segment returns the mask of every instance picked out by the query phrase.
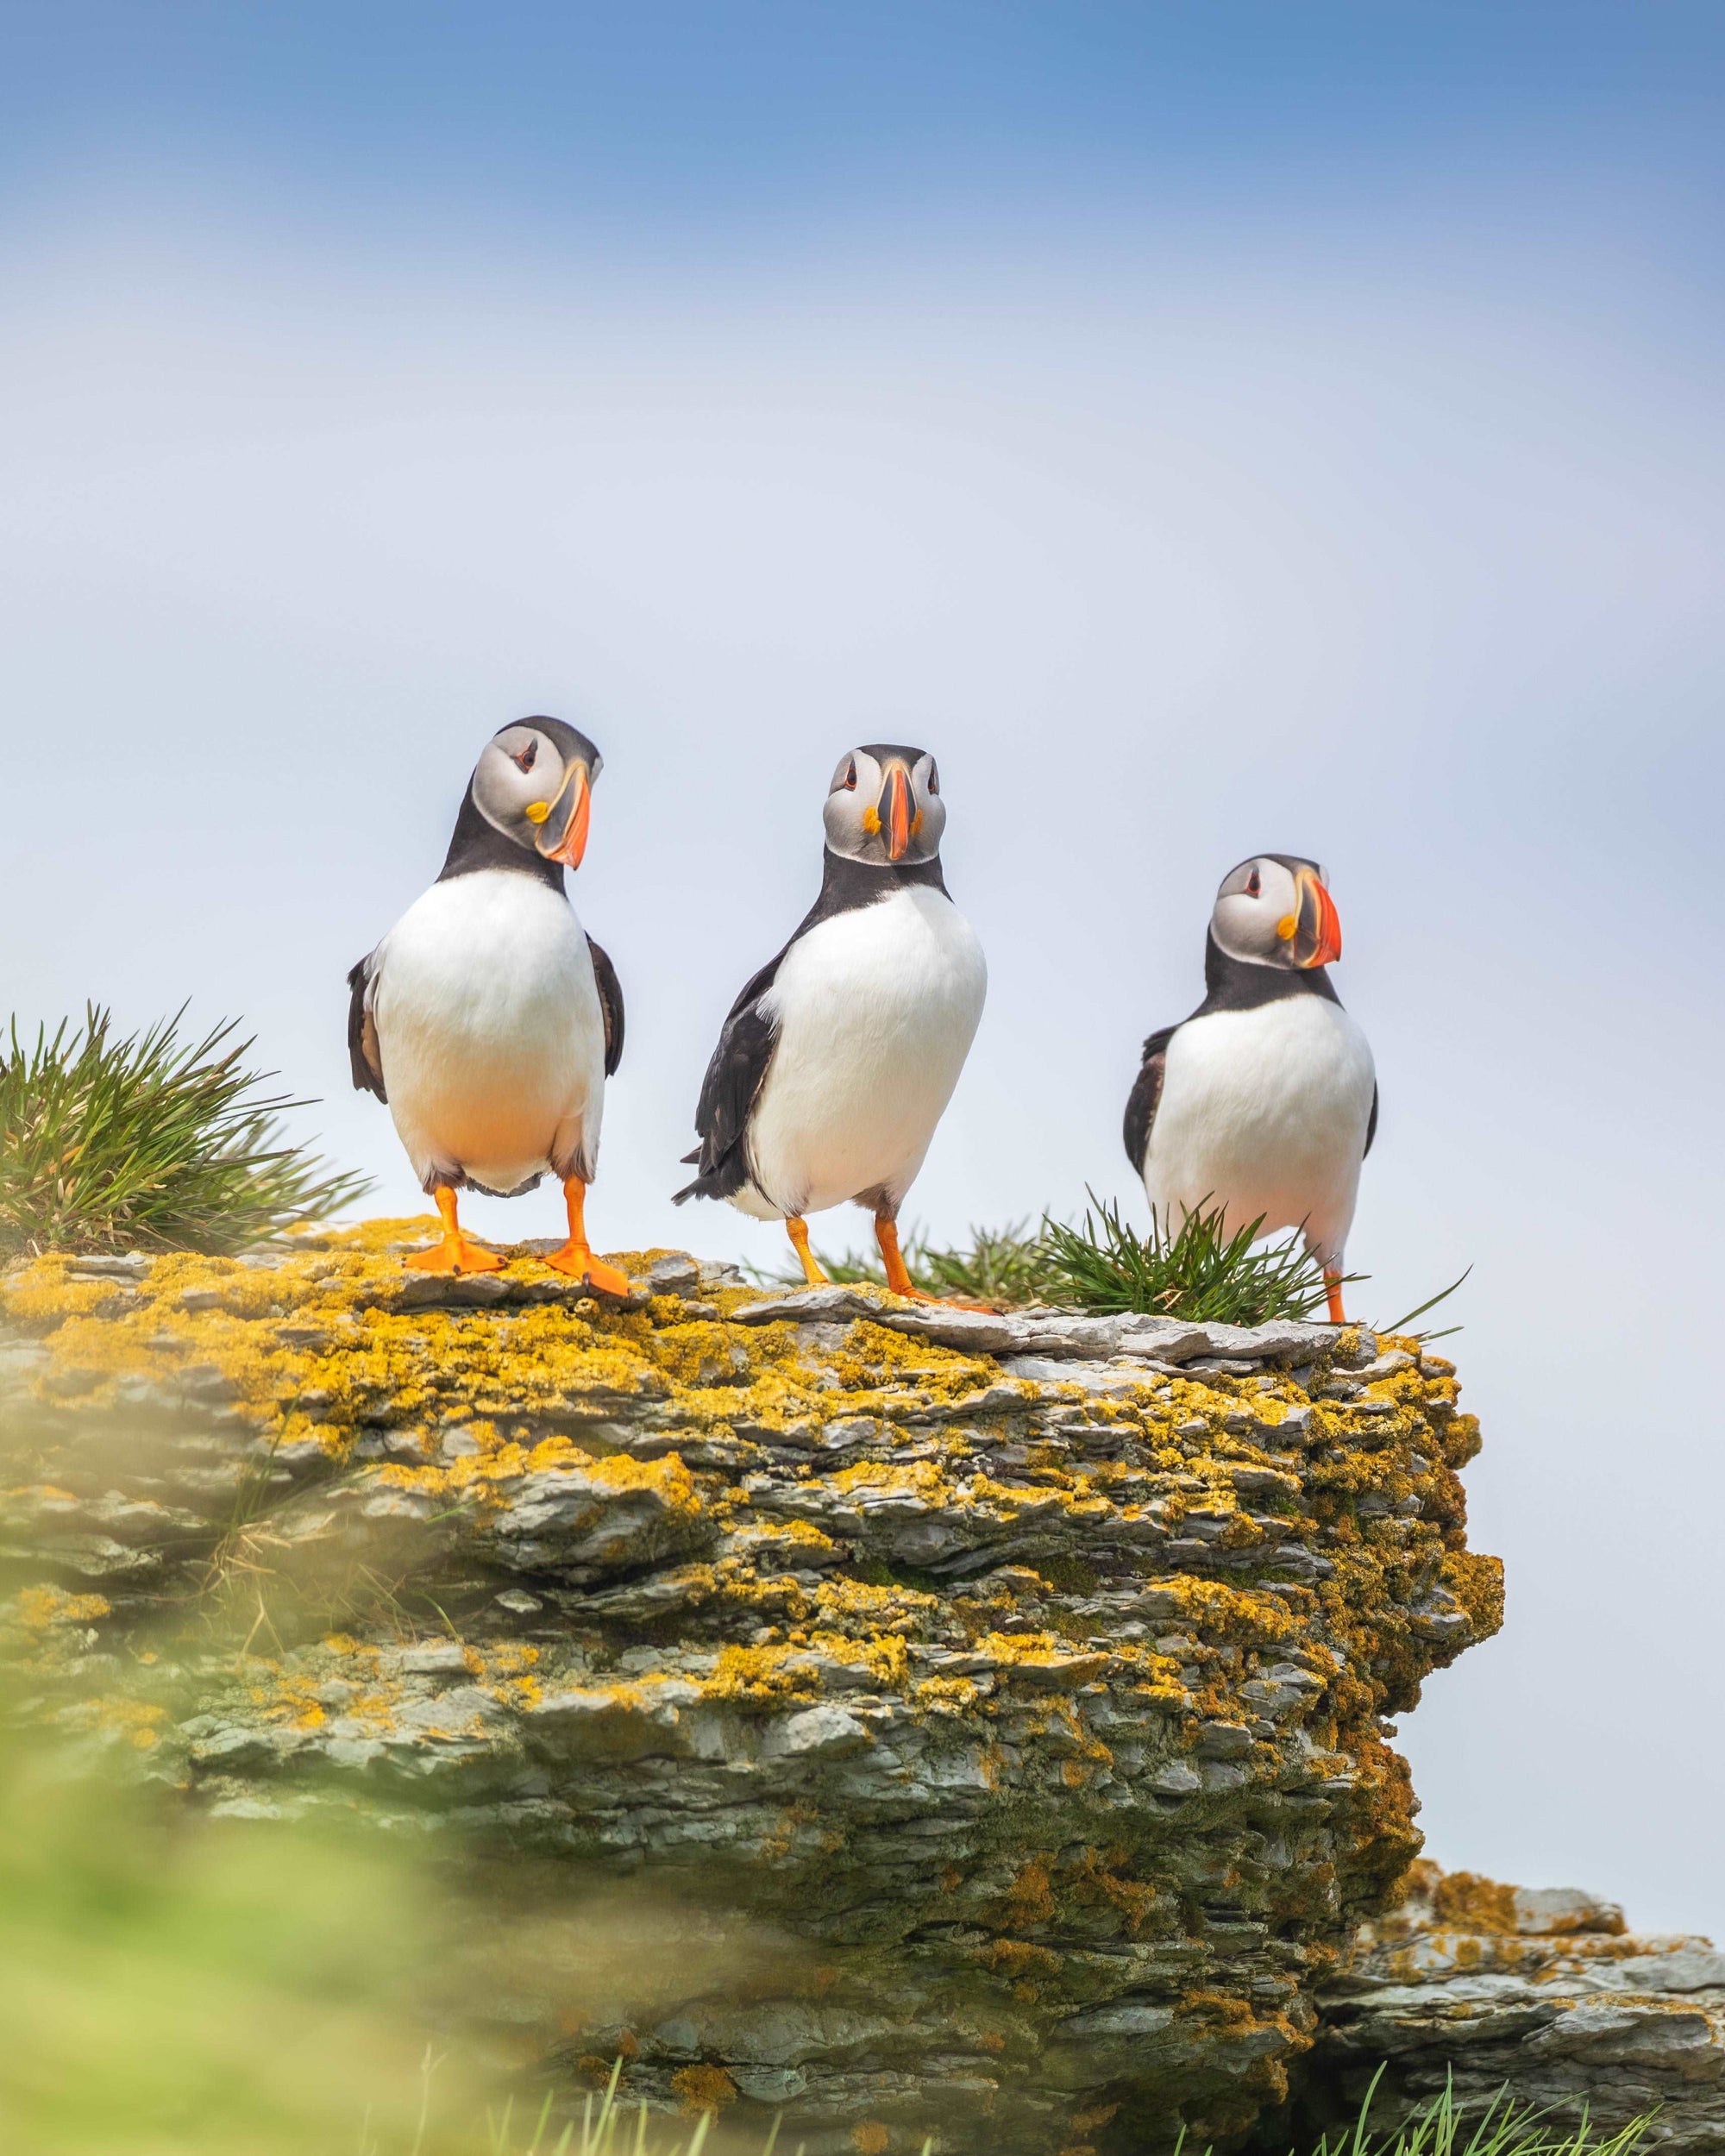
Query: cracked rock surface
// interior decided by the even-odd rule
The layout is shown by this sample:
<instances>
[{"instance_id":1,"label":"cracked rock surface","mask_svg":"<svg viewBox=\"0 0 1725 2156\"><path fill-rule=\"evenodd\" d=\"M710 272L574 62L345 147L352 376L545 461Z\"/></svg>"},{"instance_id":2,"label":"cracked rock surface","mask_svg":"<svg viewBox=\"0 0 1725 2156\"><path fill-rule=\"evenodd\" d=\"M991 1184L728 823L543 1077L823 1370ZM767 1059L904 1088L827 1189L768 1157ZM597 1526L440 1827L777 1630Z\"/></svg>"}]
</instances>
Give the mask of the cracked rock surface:
<instances>
[{"instance_id":1,"label":"cracked rock surface","mask_svg":"<svg viewBox=\"0 0 1725 2156\"><path fill-rule=\"evenodd\" d=\"M1570 2118L1583 2103L1600 2139L1657 2109L1650 2140L1677 2155L1725 2149L1725 1957L1704 1937L1632 1935L1619 1908L1573 1890L1528 1891L1420 1861L1411 1868L1402 1907L1362 1927L1352 1958L1317 1997L1323 2026L1308 2071L1324 2098L1312 2107L1325 2122L1352 2121L1380 2063L1388 2062L1377 2093L1382 2117L1431 2098L1451 2079L1458 2103L1477 2108L1506 2087L1518 2103L1553 2107Z\"/></svg>"},{"instance_id":2,"label":"cracked rock surface","mask_svg":"<svg viewBox=\"0 0 1725 2156\"><path fill-rule=\"evenodd\" d=\"M1446 1361L1351 1327L1220 1327L1038 1311L992 1318L845 1287L771 1294L678 1251L622 1255L637 1292L601 1304L521 1250L504 1273L452 1282L404 1272L398 1254L425 1226L386 1222L242 1259L39 1260L0 1275L0 1413L6 1432L0 1627L37 1708L216 1813L298 1816L331 1808L429 1834L451 1864L533 1864L676 1902L707 1940L768 1928L777 1945L744 1985L714 1984L708 1955L669 2004L625 1985L577 2032L524 1980L495 2009L543 2078L576 2091L623 2053L629 2093L669 2104L693 2088L817 2156L862 2147L1032 2155L1232 2136L1282 2103L1358 1925L1384 1904L1418 1847L1408 1773L1378 1726L1502 1614L1496 1563L1466 1551L1459 1470L1479 1444Z\"/></svg>"}]
</instances>

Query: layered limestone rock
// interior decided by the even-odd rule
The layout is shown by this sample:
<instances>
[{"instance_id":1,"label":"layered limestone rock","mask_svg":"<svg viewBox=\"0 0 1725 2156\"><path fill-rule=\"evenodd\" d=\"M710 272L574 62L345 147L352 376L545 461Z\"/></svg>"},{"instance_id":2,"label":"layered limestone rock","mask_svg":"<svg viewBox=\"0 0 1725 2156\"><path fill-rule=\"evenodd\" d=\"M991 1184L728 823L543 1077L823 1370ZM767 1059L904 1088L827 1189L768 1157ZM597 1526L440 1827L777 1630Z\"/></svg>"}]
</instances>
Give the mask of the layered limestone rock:
<instances>
[{"instance_id":1,"label":"layered limestone rock","mask_svg":"<svg viewBox=\"0 0 1725 2156\"><path fill-rule=\"evenodd\" d=\"M1413 1865L1400 1908L1362 1927L1354 1953L1318 1997L1324 2027L1303 2074L1313 2094L1307 2106L1324 2124L1352 2120L1375 2078L1380 2119L1424 2103L1450 2084L1459 2103L1477 2109L1502 2089L1518 2103L1551 2108L1568 2120L1584 2105L1602 2138L1654 2111L1651 2140L1675 2156L1725 2149L1725 1958L1703 1937L1631 1935L1618 1908L1578 1891L1521 1890L1422 1862Z\"/></svg>"},{"instance_id":2,"label":"layered limestone rock","mask_svg":"<svg viewBox=\"0 0 1725 2156\"><path fill-rule=\"evenodd\" d=\"M996 1319L850 1288L768 1294L676 1252L621 1257L640 1293L602 1306L523 1251L503 1274L449 1282L405 1272L398 1252L423 1224L382 1224L244 1259L37 1260L0 1277L0 1407L8 1431L6 1652L29 1670L35 1710L95 1736L212 1812L298 1815L335 1808L436 1834L451 1866L532 1864L677 1911L703 1940L750 1941L748 1983L716 1982L711 1951L572 2010L550 1955L496 2008L541 2074L569 2089L624 2058L627 2090L656 2103L705 2102L819 2151L1139 2149L1239 2133L1283 2097L1342 1952L1417 1851L1408 1778L1378 1719L1414 1706L1422 1678L1499 1623L1499 1568L1465 1549L1460 1470L1479 1443L1445 1360L1352 1328L1286 1325L1254 1330L1042 1313Z\"/></svg>"}]
</instances>

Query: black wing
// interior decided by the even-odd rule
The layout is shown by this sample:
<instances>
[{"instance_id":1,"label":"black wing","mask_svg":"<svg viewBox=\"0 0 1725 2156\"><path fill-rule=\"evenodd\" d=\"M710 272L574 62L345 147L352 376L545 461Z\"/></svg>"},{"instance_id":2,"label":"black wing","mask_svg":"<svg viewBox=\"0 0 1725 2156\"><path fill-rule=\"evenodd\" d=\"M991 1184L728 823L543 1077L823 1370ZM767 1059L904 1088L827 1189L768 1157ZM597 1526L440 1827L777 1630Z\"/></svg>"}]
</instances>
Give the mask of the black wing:
<instances>
[{"instance_id":1,"label":"black wing","mask_svg":"<svg viewBox=\"0 0 1725 2156\"><path fill-rule=\"evenodd\" d=\"M387 1101L375 1023L369 1004L374 954L369 954L352 968L347 977L350 991L348 1025L348 1039L354 1088L372 1091L381 1100Z\"/></svg>"},{"instance_id":2,"label":"black wing","mask_svg":"<svg viewBox=\"0 0 1725 2156\"><path fill-rule=\"evenodd\" d=\"M777 1038L777 1021L760 1008L760 1001L772 985L785 953L781 950L747 982L731 1009L703 1081L695 1118L702 1144L687 1160L699 1163L700 1173L674 1197L679 1204L691 1196L724 1198L749 1180L745 1139L750 1114L767 1075Z\"/></svg>"},{"instance_id":3,"label":"black wing","mask_svg":"<svg viewBox=\"0 0 1725 2156\"><path fill-rule=\"evenodd\" d=\"M605 1073L607 1077L614 1075L620 1062L624 1037L624 1014L622 991L614 967L607 954L589 935L586 938L594 971L596 984L603 1012L605 1037Z\"/></svg>"},{"instance_id":4,"label":"black wing","mask_svg":"<svg viewBox=\"0 0 1725 2156\"><path fill-rule=\"evenodd\" d=\"M1375 1137L1378 1121L1379 1102L1378 1090L1375 1081L1363 1156L1370 1153Z\"/></svg>"},{"instance_id":5,"label":"black wing","mask_svg":"<svg viewBox=\"0 0 1725 2156\"><path fill-rule=\"evenodd\" d=\"M1131 1092L1125 1113L1123 1134L1128 1156L1135 1171L1142 1175L1164 1080L1166 1048L1176 1028L1171 1025L1151 1035L1145 1043L1141 1067Z\"/></svg>"}]
</instances>

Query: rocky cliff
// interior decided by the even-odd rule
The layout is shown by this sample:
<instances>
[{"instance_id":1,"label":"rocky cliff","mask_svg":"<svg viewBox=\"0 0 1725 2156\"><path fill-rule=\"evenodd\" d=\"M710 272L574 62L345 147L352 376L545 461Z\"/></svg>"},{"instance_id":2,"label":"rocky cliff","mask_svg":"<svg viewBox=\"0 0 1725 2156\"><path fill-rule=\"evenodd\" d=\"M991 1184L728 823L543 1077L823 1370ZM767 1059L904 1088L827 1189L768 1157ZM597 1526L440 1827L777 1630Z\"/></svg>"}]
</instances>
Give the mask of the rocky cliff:
<instances>
[{"instance_id":1,"label":"rocky cliff","mask_svg":"<svg viewBox=\"0 0 1725 2156\"><path fill-rule=\"evenodd\" d=\"M622 1256L639 1293L602 1306L522 1251L502 1275L444 1281L404 1272L398 1254L422 1224L380 1224L244 1259L39 1260L0 1275L0 1410L7 1426L5 1652L28 1670L34 1705L216 1811L292 1814L336 1808L439 1834L452 1865L535 1863L677 1908L705 1939L771 1940L744 1985L714 1983L711 1955L570 2013L549 1964L499 2006L538 2074L574 2087L622 2054L630 2089L662 2103L712 2103L822 2150L1124 2151L1239 2133L1283 2100L1358 1924L1382 1908L1418 1848L1410 1786L1380 1718L1413 1707L1422 1679L1500 1621L1498 1567L1466 1550L1459 1471L1479 1444L1446 1361L1355 1329L1288 1324L1255 1330L1051 1313L998 1319L846 1288L770 1294L677 1252Z\"/></svg>"}]
</instances>

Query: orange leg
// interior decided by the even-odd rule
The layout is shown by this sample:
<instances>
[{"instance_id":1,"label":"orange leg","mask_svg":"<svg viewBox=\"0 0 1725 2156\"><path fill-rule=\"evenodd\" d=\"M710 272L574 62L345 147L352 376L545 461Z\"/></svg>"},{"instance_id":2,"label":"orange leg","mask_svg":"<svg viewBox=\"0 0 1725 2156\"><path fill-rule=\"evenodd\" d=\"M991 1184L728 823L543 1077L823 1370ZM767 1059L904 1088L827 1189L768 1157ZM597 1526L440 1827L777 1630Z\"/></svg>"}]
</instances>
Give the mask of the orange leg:
<instances>
[{"instance_id":1,"label":"orange leg","mask_svg":"<svg viewBox=\"0 0 1725 2156\"><path fill-rule=\"evenodd\" d=\"M1346 1324L1343 1305L1340 1272L1327 1269L1324 1275L1327 1288L1329 1319L1333 1323Z\"/></svg>"},{"instance_id":2,"label":"orange leg","mask_svg":"<svg viewBox=\"0 0 1725 2156\"><path fill-rule=\"evenodd\" d=\"M583 1279L598 1292L621 1297L632 1293L630 1279L619 1269L593 1257L584 1226L584 1209L586 1185L577 1177L571 1176L564 1183L568 1215L568 1236L564 1245L546 1256L547 1264L576 1279Z\"/></svg>"},{"instance_id":3,"label":"orange leg","mask_svg":"<svg viewBox=\"0 0 1725 2156\"><path fill-rule=\"evenodd\" d=\"M888 1288L901 1296L922 1301L942 1302L950 1307L995 1313L994 1305L966 1301L959 1298L937 1296L916 1286L902 1256L895 1220L876 1216L875 1231Z\"/></svg>"},{"instance_id":4,"label":"orange leg","mask_svg":"<svg viewBox=\"0 0 1725 2156\"><path fill-rule=\"evenodd\" d=\"M425 1250L408 1256L403 1262L411 1269L435 1273L483 1273L502 1269L508 1262L504 1257L469 1240L461 1231L458 1219L456 1194L452 1188L440 1188L434 1195L444 1228L440 1242Z\"/></svg>"},{"instance_id":5,"label":"orange leg","mask_svg":"<svg viewBox=\"0 0 1725 2156\"><path fill-rule=\"evenodd\" d=\"M793 1215L786 1219L787 1232L800 1262L806 1283L811 1286L831 1284L829 1278L811 1250L807 1227L802 1217Z\"/></svg>"},{"instance_id":6,"label":"orange leg","mask_svg":"<svg viewBox=\"0 0 1725 2156\"><path fill-rule=\"evenodd\" d=\"M888 1288L900 1296L922 1300L938 1300L918 1288L912 1279L901 1253L895 1221L878 1215L875 1219L875 1232Z\"/></svg>"}]
</instances>

